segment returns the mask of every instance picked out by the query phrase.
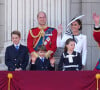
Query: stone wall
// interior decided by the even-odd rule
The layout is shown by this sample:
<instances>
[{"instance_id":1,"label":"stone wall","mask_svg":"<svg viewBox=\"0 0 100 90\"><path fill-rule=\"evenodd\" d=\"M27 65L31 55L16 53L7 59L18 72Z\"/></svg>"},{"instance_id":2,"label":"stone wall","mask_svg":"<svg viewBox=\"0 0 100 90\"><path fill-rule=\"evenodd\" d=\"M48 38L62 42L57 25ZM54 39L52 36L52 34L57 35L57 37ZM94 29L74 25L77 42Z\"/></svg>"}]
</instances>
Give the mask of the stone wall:
<instances>
[{"instance_id":1,"label":"stone wall","mask_svg":"<svg viewBox=\"0 0 100 90\"><path fill-rule=\"evenodd\" d=\"M0 70L6 70L7 68L4 63L4 53L1 53L2 50L4 46L5 36L5 0L0 0L0 63L3 63L1 64L0 65Z\"/></svg>"}]
</instances>

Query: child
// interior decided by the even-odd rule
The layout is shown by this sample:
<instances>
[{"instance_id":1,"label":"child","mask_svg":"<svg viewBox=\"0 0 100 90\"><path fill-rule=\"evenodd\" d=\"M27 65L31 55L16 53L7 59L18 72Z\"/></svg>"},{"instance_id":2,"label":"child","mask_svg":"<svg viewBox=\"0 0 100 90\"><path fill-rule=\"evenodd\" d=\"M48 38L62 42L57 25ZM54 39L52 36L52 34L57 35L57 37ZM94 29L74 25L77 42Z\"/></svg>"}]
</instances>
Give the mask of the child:
<instances>
[{"instance_id":1,"label":"child","mask_svg":"<svg viewBox=\"0 0 100 90\"><path fill-rule=\"evenodd\" d=\"M40 45L37 50L37 52L39 56L37 59L32 59L31 66L30 70L35 70L46 71L50 71L55 69L54 66L54 60L50 60L45 58L45 55L47 51L45 46L44 45ZM34 58L34 57L33 56L33 58Z\"/></svg>"},{"instance_id":2,"label":"child","mask_svg":"<svg viewBox=\"0 0 100 90\"><path fill-rule=\"evenodd\" d=\"M62 55L58 66L58 70L69 71L77 70L81 70L82 68L82 60L80 54L78 52L74 51L75 45L75 41L72 39L70 38L66 41L64 51Z\"/></svg>"},{"instance_id":3,"label":"child","mask_svg":"<svg viewBox=\"0 0 100 90\"><path fill-rule=\"evenodd\" d=\"M28 51L27 47L20 44L21 36L19 31L13 31L11 34L11 39L13 43L13 45L9 46L6 48L5 57L5 63L7 66L9 71L15 71L26 70L26 67L28 63L29 59Z\"/></svg>"}]
</instances>

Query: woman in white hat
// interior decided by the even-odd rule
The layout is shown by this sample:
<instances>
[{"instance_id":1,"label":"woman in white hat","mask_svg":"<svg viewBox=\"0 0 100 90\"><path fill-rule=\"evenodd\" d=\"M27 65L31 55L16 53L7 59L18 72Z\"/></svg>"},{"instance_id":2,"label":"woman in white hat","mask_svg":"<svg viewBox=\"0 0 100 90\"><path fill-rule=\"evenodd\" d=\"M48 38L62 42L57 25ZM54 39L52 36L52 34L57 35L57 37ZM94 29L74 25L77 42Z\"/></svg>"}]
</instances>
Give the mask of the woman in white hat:
<instances>
[{"instance_id":1,"label":"woman in white hat","mask_svg":"<svg viewBox=\"0 0 100 90\"><path fill-rule=\"evenodd\" d=\"M82 66L84 67L86 63L87 49L87 39L86 35L81 34L80 32L82 29L82 23L80 19L74 19L70 22L72 22L71 25L70 34L68 30L65 32L61 40L62 25L59 25L58 27L58 31L57 44L58 47L64 47L65 41L70 38L73 38L74 39L76 43L75 44L75 49L74 50L80 53L81 53L82 57Z\"/></svg>"}]
</instances>

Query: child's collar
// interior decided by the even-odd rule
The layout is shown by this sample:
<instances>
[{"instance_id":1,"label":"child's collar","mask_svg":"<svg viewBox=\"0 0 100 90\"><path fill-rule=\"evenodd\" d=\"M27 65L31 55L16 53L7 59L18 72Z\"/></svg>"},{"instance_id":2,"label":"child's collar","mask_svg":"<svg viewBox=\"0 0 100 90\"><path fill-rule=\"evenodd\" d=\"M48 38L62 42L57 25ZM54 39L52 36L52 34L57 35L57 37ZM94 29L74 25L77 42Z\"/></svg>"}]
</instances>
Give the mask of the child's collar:
<instances>
[{"instance_id":1,"label":"child's collar","mask_svg":"<svg viewBox=\"0 0 100 90\"><path fill-rule=\"evenodd\" d=\"M16 46L20 46L20 43L16 44L18 45L14 44L15 48Z\"/></svg>"}]
</instances>

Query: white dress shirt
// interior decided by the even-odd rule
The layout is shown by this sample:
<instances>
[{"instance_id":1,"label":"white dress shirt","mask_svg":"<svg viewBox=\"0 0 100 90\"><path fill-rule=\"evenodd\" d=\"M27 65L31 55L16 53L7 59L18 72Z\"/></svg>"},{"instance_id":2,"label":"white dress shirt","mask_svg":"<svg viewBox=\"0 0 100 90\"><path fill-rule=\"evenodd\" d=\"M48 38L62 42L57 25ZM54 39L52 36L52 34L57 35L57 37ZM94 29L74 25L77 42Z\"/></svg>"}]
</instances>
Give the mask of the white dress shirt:
<instances>
[{"instance_id":1,"label":"white dress shirt","mask_svg":"<svg viewBox=\"0 0 100 90\"><path fill-rule=\"evenodd\" d=\"M20 43L16 44L18 45L14 44L15 48L16 46L20 47Z\"/></svg>"}]
</instances>

